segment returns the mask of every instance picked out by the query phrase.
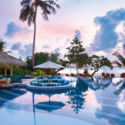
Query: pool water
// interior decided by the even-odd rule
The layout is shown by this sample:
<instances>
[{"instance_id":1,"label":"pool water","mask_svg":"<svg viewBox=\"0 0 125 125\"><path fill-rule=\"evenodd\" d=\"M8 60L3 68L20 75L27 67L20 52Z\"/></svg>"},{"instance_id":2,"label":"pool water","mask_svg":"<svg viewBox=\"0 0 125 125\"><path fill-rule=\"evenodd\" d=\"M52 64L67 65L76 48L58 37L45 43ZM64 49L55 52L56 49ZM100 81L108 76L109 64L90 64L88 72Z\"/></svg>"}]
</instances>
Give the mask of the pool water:
<instances>
[{"instance_id":1,"label":"pool water","mask_svg":"<svg viewBox=\"0 0 125 125\"><path fill-rule=\"evenodd\" d=\"M16 88L5 90L1 89L0 92L0 125L9 125L7 124L14 125L125 125L125 83L124 79L116 78L112 79L105 80L97 79L93 79L85 80L77 79L71 83L75 86L70 90L60 91L47 93L49 92L32 91L24 89Z\"/></svg>"}]
</instances>

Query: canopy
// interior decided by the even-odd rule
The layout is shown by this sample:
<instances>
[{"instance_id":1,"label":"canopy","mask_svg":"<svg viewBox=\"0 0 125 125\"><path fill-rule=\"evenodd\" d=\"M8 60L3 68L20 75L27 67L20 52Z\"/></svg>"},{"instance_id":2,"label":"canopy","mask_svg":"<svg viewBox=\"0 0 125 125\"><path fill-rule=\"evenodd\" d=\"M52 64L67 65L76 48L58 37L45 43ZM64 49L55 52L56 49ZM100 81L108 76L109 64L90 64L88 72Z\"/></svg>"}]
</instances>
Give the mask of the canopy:
<instances>
[{"instance_id":1,"label":"canopy","mask_svg":"<svg viewBox=\"0 0 125 125\"><path fill-rule=\"evenodd\" d=\"M38 68L49 69L57 69L64 68L64 67L58 64L54 63L50 61L48 61L44 63L34 67L34 68Z\"/></svg>"},{"instance_id":2,"label":"canopy","mask_svg":"<svg viewBox=\"0 0 125 125\"><path fill-rule=\"evenodd\" d=\"M20 60L12 56L2 52L0 52L0 66L4 66L7 67L5 66L9 65L12 66L10 65L17 66L26 66L27 64L27 63Z\"/></svg>"},{"instance_id":3,"label":"canopy","mask_svg":"<svg viewBox=\"0 0 125 125\"><path fill-rule=\"evenodd\" d=\"M90 69L95 68L90 65L87 66L85 66L80 69Z\"/></svg>"},{"instance_id":4,"label":"canopy","mask_svg":"<svg viewBox=\"0 0 125 125\"><path fill-rule=\"evenodd\" d=\"M35 105L35 108L42 110L49 111L47 112L52 112L52 111L60 109L65 106L65 104L61 102L52 101L49 101L45 102L41 102Z\"/></svg>"},{"instance_id":5,"label":"canopy","mask_svg":"<svg viewBox=\"0 0 125 125\"><path fill-rule=\"evenodd\" d=\"M100 67L99 69L103 69L106 74L106 70L110 68L111 67L109 67L105 65L105 66Z\"/></svg>"}]
</instances>

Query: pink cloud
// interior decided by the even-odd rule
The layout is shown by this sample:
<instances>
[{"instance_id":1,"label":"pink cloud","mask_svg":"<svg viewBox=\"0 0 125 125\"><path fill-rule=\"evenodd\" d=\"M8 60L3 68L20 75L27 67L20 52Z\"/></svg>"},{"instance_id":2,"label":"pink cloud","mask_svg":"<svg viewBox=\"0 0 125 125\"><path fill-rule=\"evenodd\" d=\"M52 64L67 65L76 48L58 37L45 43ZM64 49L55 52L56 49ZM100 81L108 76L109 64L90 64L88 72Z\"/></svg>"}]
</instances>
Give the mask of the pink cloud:
<instances>
[{"instance_id":1,"label":"pink cloud","mask_svg":"<svg viewBox=\"0 0 125 125\"><path fill-rule=\"evenodd\" d=\"M55 24L45 23L43 24L38 27L37 28L37 32L38 36L44 38L42 37L47 38L48 38L48 34L50 36L62 36L73 37L75 33L76 28L74 26L66 24Z\"/></svg>"}]
</instances>

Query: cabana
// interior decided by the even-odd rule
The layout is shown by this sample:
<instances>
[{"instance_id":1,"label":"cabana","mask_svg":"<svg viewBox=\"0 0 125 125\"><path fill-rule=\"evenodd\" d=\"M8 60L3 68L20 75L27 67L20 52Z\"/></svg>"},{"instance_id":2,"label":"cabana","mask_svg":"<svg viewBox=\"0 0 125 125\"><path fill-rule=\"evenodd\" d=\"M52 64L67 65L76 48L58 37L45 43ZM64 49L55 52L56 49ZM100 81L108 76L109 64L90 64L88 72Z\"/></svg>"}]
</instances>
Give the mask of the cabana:
<instances>
[{"instance_id":1,"label":"cabana","mask_svg":"<svg viewBox=\"0 0 125 125\"><path fill-rule=\"evenodd\" d=\"M2 52L0 52L0 68L4 68L4 75L7 76L7 68L10 69L10 76L12 76L13 72L13 67L16 66L25 66L28 64L14 57Z\"/></svg>"}]
</instances>

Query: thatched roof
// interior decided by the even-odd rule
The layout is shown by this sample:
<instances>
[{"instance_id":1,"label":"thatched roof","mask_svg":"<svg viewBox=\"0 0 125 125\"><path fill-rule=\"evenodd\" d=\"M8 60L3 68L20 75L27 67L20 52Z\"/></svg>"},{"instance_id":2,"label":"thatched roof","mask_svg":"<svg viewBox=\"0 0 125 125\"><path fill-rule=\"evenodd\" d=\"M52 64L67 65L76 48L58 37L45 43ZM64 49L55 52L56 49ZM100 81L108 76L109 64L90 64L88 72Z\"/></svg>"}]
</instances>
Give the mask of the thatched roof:
<instances>
[{"instance_id":1,"label":"thatched roof","mask_svg":"<svg viewBox=\"0 0 125 125\"><path fill-rule=\"evenodd\" d=\"M0 66L5 66L9 65L12 66L10 65L17 66L25 66L28 64L14 57L2 52L0 52Z\"/></svg>"}]
</instances>

